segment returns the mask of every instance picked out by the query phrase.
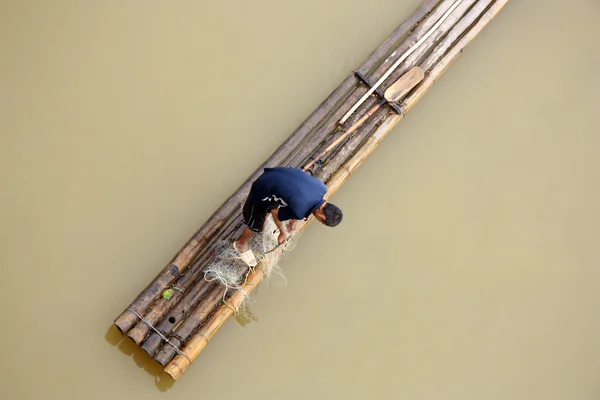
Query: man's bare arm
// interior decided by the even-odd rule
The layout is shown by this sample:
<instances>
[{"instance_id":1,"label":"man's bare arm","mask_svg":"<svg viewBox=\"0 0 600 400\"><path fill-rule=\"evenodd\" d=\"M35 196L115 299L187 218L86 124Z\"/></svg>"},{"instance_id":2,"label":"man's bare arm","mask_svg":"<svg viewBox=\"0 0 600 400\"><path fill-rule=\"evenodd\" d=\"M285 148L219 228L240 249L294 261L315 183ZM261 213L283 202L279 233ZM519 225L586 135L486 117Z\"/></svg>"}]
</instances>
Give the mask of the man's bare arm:
<instances>
[{"instance_id":1,"label":"man's bare arm","mask_svg":"<svg viewBox=\"0 0 600 400\"><path fill-rule=\"evenodd\" d=\"M273 218L273 219L280 232L280 234L278 238L278 243L281 244L285 242L289 236L289 234L283 222L279 220L278 215L279 208L278 210L277 208L271 211Z\"/></svg>"}]
</instances>

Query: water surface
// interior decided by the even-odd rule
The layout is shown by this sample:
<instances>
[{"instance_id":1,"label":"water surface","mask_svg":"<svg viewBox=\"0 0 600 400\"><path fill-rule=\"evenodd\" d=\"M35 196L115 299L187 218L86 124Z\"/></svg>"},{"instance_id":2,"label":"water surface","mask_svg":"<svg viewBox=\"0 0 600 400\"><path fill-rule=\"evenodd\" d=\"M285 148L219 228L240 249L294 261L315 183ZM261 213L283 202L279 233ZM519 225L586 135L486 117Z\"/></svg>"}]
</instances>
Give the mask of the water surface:
<instances>
[{"instance_id":1,"label":"water surface","mask_svg":"<svg viewBox=\"0 0 600 400\"><path fill-rule=\"evenodd\" d=\"M600 234L600 139L596 113L600 105L598 1L512 1L456 62L334 198L347 215L340 228L311 227L284 266L289 285L261 288L252 309L258 321L242 326L231 319L180 381L154 383L159 369L147 361L108 330L110 323L222 202L369 53L420 5L420 1L223 2L7 1L0 2L0 254L4 319L0 395L1 399L134 399L175 398L242 399L370 398L447 399L597 399L600 361L600 273L596 240Z\"/></svg>"}]
</instances>

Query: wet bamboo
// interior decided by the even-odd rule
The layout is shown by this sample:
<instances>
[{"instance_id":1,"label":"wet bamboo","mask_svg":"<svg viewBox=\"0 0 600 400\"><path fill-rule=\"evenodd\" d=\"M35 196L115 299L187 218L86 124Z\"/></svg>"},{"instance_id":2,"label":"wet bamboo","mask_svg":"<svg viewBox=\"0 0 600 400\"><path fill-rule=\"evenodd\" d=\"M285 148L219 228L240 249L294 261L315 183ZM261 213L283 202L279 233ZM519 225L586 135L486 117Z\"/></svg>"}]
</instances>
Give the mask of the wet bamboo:
<instances>
[{"instance_id":1,"label":"wet bamboo","mask_svg":"<svg viewBox=\"0 0 600 400\"><path fill-rule=\"evenodd\" d=\"M128 307L135 310L143 315L159 294L171 284L189 265L206 245L210 238L218 233L224 224L231 216L248 191L251 184L267 166L282 165L284 161L304 140L311 132L330 112L342 99L346 98L358 81L354 75L350 75L330 95L273 154L270 158L257 169L240 187L209 219L192 237L175 256L171 261L137 297ZM392 46L395 41L403 36L411 29L410 24L402 24L388 39L387 44L382 45L380 51L376 51L363 63L363 67L370 68L383 62L379 58L389 50L387 45ZM125 310L115 319L114 324L123 333L127 333L139 319L132 312ZM427 11L427 7L432 3L428 1L423 7L419 8L412 18L416 21L420 20Z\"/></svg>"},{"instance_id":2,"label":"wet bamboo","mask_svg":"<svg viewBox=\"0 0 600 400\"><path fill-rule=\"evenodd\" d=\"M223 295L224 290L222 286L215 282L211 282L203 287L197 292L197 296L203 300L194 304L190 301L188 304L189 308L177 307L164 319L156 326L158 330L171 341L174 339L174 333L199 311L206 307L209 303L214 308L214 299L219 298ZM155 332L151 332L141 345L141 348L153 358L156 354L157 350L164 344L162 337Z\"/></svg>"},{"instance_id":3,"label":"wet bamboo","mask_svg":"<svg viewBox=\"0 0 600 400\"><path fill-rule=\"evenodd\" d=\"M423 46L430 46L431 40L424 40L422 46L414 47L418 42L422 40L439 21L443 17L452 9L455 11L462 5L454 0L443 0L436 3L437 7L431 10L429 14L414 27L414 31L409 34L396 49L396 50L381 63L369 77L370 81L374 82L378 80L386 74L390 73L389 70L407 51L413 51L414 54L423 55ZM324 149L332 143L335 139L331 137L330 133L337 127L340 120L350 109L354 107L359 100L368 90L365 86L359 85L356 89L340 107L329 119L327 123L317 130L315 134L311 139L316 152L320 149ZM373 109L379 100L373 96L366 101L364 106L351 115L346 122L347 125L354 125L364 117L366 113ZM304 165L310 161L308 159L302 160L295 158L293 163ZM456 12L452 12L446 16L446 20L455 21ZM403 69L401 74L393 70L395 81L408 69ZM448 24L441 24L439 28L444 29ZM456 3L457 7L453 8Z\"/></svg>"},{"instance_id":4,"label":"wet bamboo","mask_svg":"<svg viewBox=\"0 0 600 400\"><path fill-rule=\"evenodd\" d=\"M434 66L440 59L461 36L470 27L483 15L493 2L493 0L479 0L468 12L448 33L425 58L419 66L425 71Z\"/></svg>"},{"instance_id":5,"label":"wet bamboo","mask_svg":"<svg viewBox=\"0 0 600 400\"><path fill-rule=\"evenodd\" d=\"M196 292L201 290L203 284L208 284L205 280L201 278L202 285L195 285L203 269L211 263L215 257L215 252L213 248L209 248L208 250L203 252L192 264L183 275L172 285L180 290L174 290L172 297L168 300L158 296L149 308L144 317L150 324L155 325L167 317L179 319L179 313L177 312L167 315L172 308L178 306L182 303L182 307L189 309L196 299ZM150 326L146 322L139 320L136 325L127 332L127 336L137 344L141 343L151 330ZM236 221L229 222L221 234L213 239L210 243L213 244L218 240L229 237L237 230Z\"/></svg>"},{"instance_id":6,"label":"wet bamboo","mask_svg":"<svg viewBox=\"0 0 600 400\"><path fill-rule=\"evenodd\" d=\"M360 120L359 120L346 131L333 140L332 142L311 161L302 168L305 171L309 170L317 161L322 159L344 140L351 135L370 117L380 108L379 104L371 108Z\"/></svg>"},{"instance_id":7,"label":"wet bamboo","mask_svg":"<svg viewBox=\"0 0 600 400\"><path fill-rule=\"evenodd\" d=\"M357 71L365 76L370 75L372 69L378 67L377 60L380 60L387 55L395 46L397 42L401 39L416 26L420 23L422 19L430 13L441 0L427 0L419 7L415 13L395 30L369 57ZM387 58L385 61L390 62Z\"/></svg>"},{"instance_id":8,"label":"wet bamboo","mask_svg":"<svg viewBox=\"0 0 600 400\"><path fill-rule=\"evenodd\" d=\"M454 61L462 54L464 50L477 36L498 14L510 0L495 0L491 6L486 11L460 38L457 42L452 45L445 53L443 57L429 70L421 84L416 88L414 92L405 99L407 106L407 111L414 107L427 91Z\"/></svg>"},{"instance_id":9,"label":"wet bamboo","mask_svg":"<svg viewBox=\"0 0 600 400\"><path fill-rule=\"evenodd\" d=\"M389 108L385 107L378 110L378 111L364 126L360 131L346 142L343 147L340 147L334 159L329 162L317 173L318 177L328 184L333 174L343 165L347 162L354 153L364 142L373 132L379 124L383 123L390 113Z\"/></svg>"},{"instance_id":10,"label":"wet bamboo","mask_svg":"<svg viewBox=\"0 0 600 400\"><path fill-rule=\"evenodd\" d=\"M439 19L451 6L454 0L441 0L432 4L428 4L429 10L424 16L424 18L416 25L388 57L376 67L372 74L370 74L374 82L382 77L396 61L411 48L425 35L428 30L432 28Z\"/></svg>"},{"instance_id":11,"label":"wet bamboo","mask_svg":"<svg viewBox=\"0 0 600 400\"><path fill-rule=\"evenodd\" d=\"M160 295L143 318L154 326L171 316L175 310L184 310L189 307L190 303L192 308L200 299L197 294L209 283L200 278L198 281L198 274L194 274L189 271L186 275L182 275L183 279L177 281L172 285L177 288L173 290L172 298L168 299L163 299ZM151 330L150 326L145 321L139 321L136 325L128 331L127 336L137 344L140 344ZM209 263L215 255L214 250L206 253L204 257L188 269L197 266L200 270ZM168 315L169 310L172 310ZM177 311L176 314L181 314Z\"/></svg>"},{"instance_id":12,"label":"wet bamboo","mask_svg":"<svg viewBox=\"0 0 600 400\"><path fill-rule=\"evenodd\" d=\"M457 6L439 26L427 39L423 41L421 45L413 51L411 55L394 70L390 74L388 78L382 83L382 88L387 88L391 85L411 68L419 63L437 44L440 39L449 33L453 26L464 17L468 10L472 7L476 0L463 0ZM374 98L370 98L364 102L364 108L370 108L378 101ZM451 10L441 6L437 11ZM354 114L358 118L361 114L360 110Z\"/></svg>"},{"instance_id":13,"label":"wet bamboo","mask_svg":"<svg viewBox=\"0 0 600 400\"><path fill-rule=\"evenodd\" d=\"M195 308L193 311L174 332L169 340L172 344L163 343L162 348L155 352L153 358L164 367L170 362L176 353L175 349L172 345L179 347L188 340L207 317L217 309L219 304L223 304L223 297L225 293L225 287L219 285L218 291L213 291L209 297Z\"/></svg>"},{"instance_id":14,"label":"wet bamboo","mask_svg":"<svg viewBox=\"0 0 600 400\"><path fill-rule=\"evenodd\" d=\"M456 24L467 15L470 9L477 3L481 3L481 1L473 0L463 0L458 6L440 26L414 53L410 55L402 65L402 68L397 68L386 80L384 84L386 86L390 85L400 76L413 66L418 64L437 44L442 38L448 34L455 24ZM484 2L487 6L488 1ZM479 12L482 13L483 9Z\"/></svg>"},{"instance_id":15,"label":"wet bamboo","mask_svg":"<svg viewBox=\"0 0 600 400\"><path fill-rule=\"evenodd\" d=\"M412 49L412 54L405 62L400 64L390 75L395 80L383 82L382 88L387 89L414 65L410 64L416 59L420 58L432 48L436 40L447 33L449 29L465 12L472 5L475 0L463 0L459 3L454 0L440 1L437 7L426 17L402 43L376 70L371 77L371 81L377 80L387 73L389 68L401 58L408 50ZM347 124L354 126L376 107L380 99L373 96L366 101L363 107L358 109L355 113L348 118ZM360 86L350 97L350 101L344 104L332 118L337 121L354 105L368 89ZM322 151L335 142L336 131L334 135L330 135L317 150ZM445 15L445 18L436 31L430 31ZM310 159L304 159L302 165L309 163ZM421 46L415 47L418 41L422 41ZM331 122L330 127L336 126L337 122ZM426 40L422 40L428 32L429 34Z\"/></svg>"},{"instance_id":16,"label":"wet bamboo","mask_svg":"<svg viewBox=\"0 0 600 400\"><path fill-rule=\"evenodd\" d=\"M394 62L390 67L373 85L350 109L341 119L339 123L344 124L348 119L375 91L390 75L397 67L401 63L406 59L414 52L418 51L422 45L439 27L451 14L458 7L466 0L452 0L452 1L447 10L445 10L435 22L431 28L425 31L423 35ZM440 12L448 2L442 2L435 12Z\"/></svg>"},{"instance_id":17,"label":"wet bamboo","mask_svg":"<svg viewBox=\"0 0 600 400\"><path fill-rule=\"evenodd\" d=\"M203 270L215 260L216 256L214 249L212 249L209 254L194 266L197 270L194 274L190 274L193 280L189 282L184 286L177 286L185 289L185 293L175 293L181 295L179 302L173 303L174 297L167 301L159 299L145 317L146 320L157 327L162 333L170 334L177 326L199 302L203 298L211 296L212 291L219 290L216 286L204 279ZM160 336L149 327L144 321L140 321L136 326L129 331L127 335L138 344L145 342L144 349L150 354L156 350L161 340ZM224 235L224 240L228 239L236 235L242 223L241 217L231 223Z\"/></svg>"},{"instance_id":18,"label":"wet bamboo","mask_svg":"<svg viewBox=\"0 0 600 400\"><path fill-rule=\"evenodd\" d=\"M509 0L496 0L492 6L485 13L449 50L431 70L427 73L425 78L412 94L405 99L406 111L410 110L431 87L453 61L461 54L463 50L485 27L500 11ZM164 371L176 380L186 371L190 364L200 353L216 332L233 313L230 308L223 306L209 318L196 335L193 336L183 349L189 359L178 354L167 366ZM385 120L366 141L343 167L339 168L328 183L328 198L335 193L348 178L377 147L385 137L403 117L402 115L392 115ZM264 267L262 263L249 278L243 292L249 293L259 284L264 274ZM236 292L229 301L233 307L238 307L243 300L243 295ZM298 230L304 230L311 220L307 223L299 224Z\"/></svg>"},{"instance_id":19,"label":"wet bamboo","mask_svg":"<svg viewBox=\"0 0 600 400\"><path fill-rule=\"evenodd\" d=\"M412 33L410 28L406 27L406 32L407 36L402 35L402 41L397 46L392 53L383 60L379 64L372 73L368 75L369 80L374 82L382 77L393 63L401 57L403 53L409 49L434 25L443 13L449 9L454 0L442 0L435 2L427 2L423 10L419 9L418 18L411 18L408 20L417 24L412 27ZM340 120L356 103L369 89L362 83L356 86L354 90L338 108L335 112L328 117L326 122L317 129L314 134L305 139L310 142L306 145L312 147L311 153L316 152L318 148L324 148L323 144L327 139L331 133L338 125ZM296 154L289 165L297 166L304 165L307 161ZM352 125L362 117L364 113L348 120L347 124ZM374 104L370 104L366 109L372 108ZM424 12L425 8L429 12Z\"/></svg>"}]
</instances>

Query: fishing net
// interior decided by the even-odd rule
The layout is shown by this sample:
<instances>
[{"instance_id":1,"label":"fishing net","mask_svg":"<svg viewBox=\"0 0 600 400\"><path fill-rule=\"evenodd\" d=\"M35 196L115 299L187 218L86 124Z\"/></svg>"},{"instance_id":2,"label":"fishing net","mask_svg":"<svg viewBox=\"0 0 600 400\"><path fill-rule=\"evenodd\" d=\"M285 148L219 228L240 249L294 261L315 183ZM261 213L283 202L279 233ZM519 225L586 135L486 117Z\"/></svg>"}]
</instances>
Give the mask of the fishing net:
<instances>
[{"instance_id":1,"label":"fishing net","mask_svg":"<svg viewBox=\"0 0 600 400\"><path fill-rule=\"evenodd\" d=\"M250 300L249 294L244 291L244 286L252 269L259 268L263 269L264 273L263 283L271 284L277 278L281 285L285 285L287 281L280 266L281 262L296 245L297 234L292 234L284 245L278 245L279 231L274 222L270 213L266 220L263 232L254 235L249 244L259 263L256 267L250 268L240 259L239 255L233 247L232 242L223 240L216 244L216 256L215 261L204 269L204 279L208 281L216 281L220 284L225 286L226 290L223 298L224 302L233 291L241 291L244 295L244 300L239 308L235 310L236 314L242 313L250 316L249 304Z\"/></svg>"}]
</instances>

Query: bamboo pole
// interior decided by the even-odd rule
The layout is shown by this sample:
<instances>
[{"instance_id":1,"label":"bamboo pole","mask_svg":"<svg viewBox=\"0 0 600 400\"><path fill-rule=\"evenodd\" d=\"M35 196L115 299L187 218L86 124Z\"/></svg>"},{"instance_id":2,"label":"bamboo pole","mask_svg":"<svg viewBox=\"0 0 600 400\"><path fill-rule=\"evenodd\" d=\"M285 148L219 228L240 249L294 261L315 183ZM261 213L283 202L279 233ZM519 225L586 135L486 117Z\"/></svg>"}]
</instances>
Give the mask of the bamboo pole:
<instances>
[{"instance_id":1,"label":"bamboo pole","mask_svg":"<svg viewBox=\"0 0 600 400\"><path fill-rule=\"evenodd\" d=\"M357 84L357 78L353 75L349 75L319 106L273 154L270 158L257 169L240 187L209 219L189 240L161 272L154 279L134 300L128 307L143 315L155 300L159 294L177 279L208 243L212 237L218 234L227 220L235 213L237 206L245 196L254 180L260 175L265 167L278 165L282 165L289 156L297 153L296 151L310 134L343 99L347 99L348 95ZM369 69L382 62L381 58L395 42L405 35L411 28L410 24L405 23L400 26L386 41L381 47L370 55L360 68ZM137 315L126 309L114 321L115 326L123 333L128 332L138 321ZM433 7L437 2L429 1L413 14L410 20L419 21L428 11L428 7Z\"/></svg>"},{"instance_id":2,"label":"bamboo pole","mask_svg":"<svg viewBox=\"0 0 600 400\"><path fill-rule=\"evenodd\" d=\"M433 68L426 75L424 80L406 100L407 112L424 96L427 91L455 60L462 54L464 50L491 21L492 21L510 0L495 0L483 15L461 36L459 41L451 47Z\"/></svg>"},{"instance_id":3,"label":"bamboo pole","mask_svg":"<svg viewBox=\"0 0 600 400\"><path fill-rule=\"evenodd\" d=\"M434 66L440 59L468 28L476 22L492 4L493 0L484 0L482 1L478 1L469 11L448 33L427 56L421 63L420 67L424 70L427 70Z\"/></svg>"},{"instance_id":4,"label":"bamboo pole","mask_svg":"<svg viewBox=\"0 0 600 400\"><path fill-rule=\"evenodd\" d=\"M214 248L209 251L204 253L188 270L184 281L179 282L176 286L185 292L174 291L173 297L169 300L165 300L159 297L145 316L146 321L153 325L157 325L158 329L164 332L171 331L176 327L172 321L180 322L187 314L189 310L194 308L202 298L198 296L210 297L211 292L205 292L205 287L210 286L209 290L217 290L217 287L204 279L203 270L213 262L217 255ZM150 326L145 321L139 321L127 334L136 344L140 344L145 340L149 340L148 333L155 337L152 342L158 340L160 345L160 336L151 330ZM243 223L240 217L231 222L226 230L223 234L223 239L227 239L235 235ZM146 345L144 349L153 347L150 345Z\"/></svg>"},{"instance_id":5,"label":"bamboo pole","mask_svg":"<svg viewBox=\"0 0 600 400\"><path fill-rule=\"evenodd\" d=\"M311 161L302 168L305 171L309 170L319 160L320 160L328 153L343 141L355 131L370 117L380 108L379 104L370 109L365 115L345 132L337 138L330 144Z\"/></svg>"},{"instance_id":6,"label":"bamboo pole","mask_svg":"<svg viewBox=\"0 0 600 400\"><path fill-rule=\"evenodd\" d=\"M369 57L357 71L365 76L369 75L374 68L378 67L375 60L379 60L387 55L400 39L401 39L416 26L420 23L422 19L430 13L441 0L427 0L419 7L415 13L395 30ZM390 62L388 58L384 62Z\"/></svg>"},{"instance_id":7,"label":"bamboo pole","mask_svg":"<svg viewBox=\"0 0 600 400\"><path fill-rule=\"evenodd\" d=\"M206 261L214 255L214 251L204 253L206 257L203 257L192 264L185 275L180 275L179 279L173 283L174 290L171 299L163 299L162 296L158 296L145 315L144 319L154 326L164 318L165 312L181 302L186 295L190 287L194 284L196 276L191 270L196 268L200 265L204 265ZM127 336L136 344L140 344L151 330L150 326L141 320L127 332Z\"/></svg>"},{"instance_id":8,"label":"bamboo pole","mask_svg":"<svg viewBox=\"0 0 600 400\"><path fill-rule=\"evenodd\" d=\"M379 65L368 78L372 81L379 80L399 58L416 44L437 22L442 17L444 13L450 9L455 0L442 0L435 2L429 2L424 5L428 12L419 14L423 19L409 19L412 21L418 21L411 31L407 30L408 36L404 37L402 41L394 51L384 60ZM313 147L311 153L316 151L319 147L323 148L322 144L328 136L338 125L340 120L356 103L369 90L362 84L356 88L322 126L316 130L315 134L306 139L312 142L307 145ZM289 165L296 166L304 165L307 161L298 156L294 156ZM354 118L348 119L348 124L353 125L365 114L363 113L355 113ZM364 108L366 112L374 106L374 101Z\"/></svg>"},{"instance_id":9,"label":"bamboo pole","mask_svg":"<svg viewBox=\"0 0 600 400\"><path fill-rule=\"evenodd\" d=\"M440 17L430 29L426 31L422 37L418 39L416 43L404 52L384 74L377 81L350 109L341 119L340 123L343 124L362 104L390 75L397 66L411 55L412 52L418 51L419 47L424 43L453 12L456 8L460 7L465 0L453 0L448 9L444 11ZM436 11L441 11L444 5L449 3L443 2Z\"/></svg>"},{"instance_id":10,"label":"bamboo pole","mask_svg":"<svg viewBox=\"0 0 600 400\"><path fill-rule=\"evenodd\" d=\"M429 29L431 29L443 14L443 13L449 9L453 2L453 0L440 0L435 2L435 4L428 4L428 12L424 14L424 18L414 25L407 35L393 52L382 62L375 69L371 75L374 80L380 79L397 61L401 57L423 37ZM360 68L359 71L364 72Z\"/></svg>"},{"instance_id":11,"label":"bamboo pole","mask_svg":"<svg viewBox=\"0 0 600 400\"><path fill-rule=\"evenodd\" d=\"M203 306L211 300L215 295L215 291L219 289L219 285L215 282L206 282L206 284L201 284L204 283L200 281L196 283L197 290L193 293L194 296L186 298L186 301L182 301L164 318L154 327L170 340L172 340L172 333L180 326L185 323L188 318L193 315L195 309ZM151 331L141 344L141 348L152 357L163 342L163 337L154 331Z\"/></svg>"},{"instance_id":12,"label":"bamboo pole","mask_svg":"<svg viewBox=\"0 0 600 400\"><path fill-rule=\"evenodd\" d=\"M445 13L452 10L438 27L438 29L430 34L418 47L410 47L415 50L401 63L392 71L382 84L383 89L391 87L393 83L419 62L423 58L435 47L438 40L448 34L452 27L463 17L477 0L462 0L462 3L452 3L457 6L455 8L445 7L437 9L438 14L432 14L432 19L437 16L443 11ZM377 100L374 98L369 98L364 103L364 108L368 108L373 107ZM361 111L355 112L355 118L361 117ZM448 6L450 2L439 6Z\"/></svg>"},{"instance_id":13,"label":"bamboo pole","mask_svg":"<svg viewBox=\"0 0 600 400\"><path fill-rule=\"evenodd\" d=\"M325 165L318 173L319 178L329 185L329 182L334 173L339 170L339 168L347 162L354 153L364 142L368 137L372 135L377 126L383 123L390 113L387 109L383 108L378 111L375 115L364 127L362 131L358 133L345 143L343 147L339 148L335 158Z\"/></svg>"},{"instance_id":14,"label":"bamboo pole","mask_svg":"<svg viewBox=\"0 0 600 400\"><path fill-rule=\"evenodd\" d=\"M400 76L413 66L418 64L420 60L424 58L437 44L442 38L448 34L455 24L462 19L475 4L481 2L476 0L463 0L449 16L431 36L412 54L405 61L402 68L399 68L394 71L390 75L385 82L384 85L389 86Z\"/></svg>"},{"instance_id":15,"label":"bamboo pole","mask_svg":"<svg viewBox=\"0 0 600 400\"><path fill-rule=\"evenodd\" d=\"M172 345L164 343L162 347L152 357L164 367L171 361L176 352L173 345L179 347L189 339L200 325L217 309L219 304L223 304L223 298L226 289L222 285L218 285L218 290L211 293L210 297L196 307L192 313L185 319L182 324L178 326L169 340ZM144 351L148 348L144 346Z\"/></svg>"},{"instance_id":16,"label":"bamboo pole","mask_svg":"<svg viewBox=\"0 0 600 400\"><path fill-rule=\"evenodd\" d=\"M175 318L179 320L178 312L168 314L171 309L182 303L182 307L190 308L190 304L196 302L196 292L202 289L208 282L201 278L200 284L195 283L205 267L209 265L214 260L216 255L214 249L209 247L207 250L200 254L188 269L173 285L180 290L174 290L172 297L168 300L164 299L160 296L157 297L149 308L144 318L150 324L155 325L166 318ZM137 344L141 343L151 330L150 326L146 322L139 320L136 325L127 332L127 336ZM241 219L227 223L223 233L213 238L208 245L215 244L217 240L225 239L233 235L237 230L241 223Z\"/></svg>"},{"instance_id":17,"label":"bamboo pole","mask_svg":"<svg viewBox=\"0 0 600 400\"><path fill-rule=\"evenodd\" d=\"M509 0L496 0L480 19L458 40L429 72L419 86L405 100L407 113L412 108L458 56L462 53L464 49L500 11ZM233 313L232 309L222 305L206 322L197 333L191 338L183 349L183 351L189 359L181 355L177 355L165 368L165 372L176 380L185 372L193 360L197 357L217 331ZM348 178L370 155L398 122L402 119L404 115L394 115L387 117L383 122L356 152L332 177L328 183L327 199L331 197ZM251 273L244 288L244 292L249 294L262 280L264 273L264 265L259 264L254 273ZM237 292L230 298L230 304L235 308L239 307L244 298L243 293ZM303 231L312 220L312 218L307 222L299 223L298 231Z\"/></svg>"}]
</instances>

